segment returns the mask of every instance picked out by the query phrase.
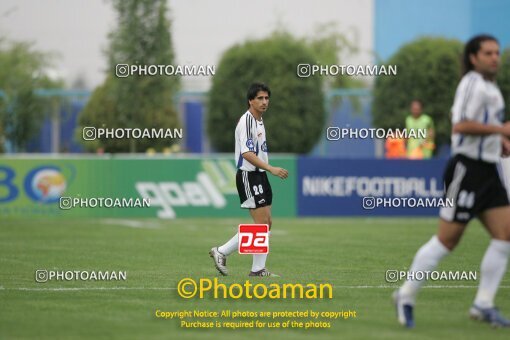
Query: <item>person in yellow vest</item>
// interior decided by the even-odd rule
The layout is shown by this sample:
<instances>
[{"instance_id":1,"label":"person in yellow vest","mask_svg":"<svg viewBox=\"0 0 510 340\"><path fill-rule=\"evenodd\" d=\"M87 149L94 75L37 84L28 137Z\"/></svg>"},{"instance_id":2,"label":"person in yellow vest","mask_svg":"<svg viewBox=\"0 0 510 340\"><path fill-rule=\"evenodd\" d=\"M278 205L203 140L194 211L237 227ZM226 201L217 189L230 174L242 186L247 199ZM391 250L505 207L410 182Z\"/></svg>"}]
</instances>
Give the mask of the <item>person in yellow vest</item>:
<instances>
[{"instance_id":1,"label":"person in yellow vest","mask_svg":"<svg viewBox=\"0 0 510 340\"><path fill-rule=\"evenodd\" d=\"M429 159L432 157L435 146L434 139L434 124L431 117L423 113L423 106L420 100L415 99L411 103L410 107L411 115L406 118L406 127L407 131L414 130L417 135L419 130L424 129L426 130L426 138L408 138L407 143L407 155L409 159Z\"/></svg>"}]
</instances>

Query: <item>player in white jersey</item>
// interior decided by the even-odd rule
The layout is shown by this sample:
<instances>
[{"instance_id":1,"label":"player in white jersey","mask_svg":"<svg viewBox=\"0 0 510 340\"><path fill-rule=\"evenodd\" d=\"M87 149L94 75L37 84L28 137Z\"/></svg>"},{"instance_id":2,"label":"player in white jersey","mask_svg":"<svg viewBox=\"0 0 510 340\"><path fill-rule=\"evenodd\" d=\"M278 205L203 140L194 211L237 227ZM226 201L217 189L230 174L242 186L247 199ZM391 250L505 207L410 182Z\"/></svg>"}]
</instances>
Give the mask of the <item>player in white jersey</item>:
<instances>
[{"instance_id":1,"label":"player in white jersey","mask_svg":"<svg viewBox=\"0 0 510 340\"><path fill-rule=\"evenodd\" d=\"M406 281L393 295L399 322L406 327L414 327L413 310L417 294L424 280L416 280L414 273L433 271L440 261L456 247L469 221L476 216L482 223L492 239L481 263L480 282L474 302L469 311L471 318L487 322L496 327L510 327L510 321L504 318L494 305L494 299L502 278L505 274L510 253L510 209L508 196L497 168L501 155L508 156L510 152L510 123L503 123L504 101L495 80L500 61L499 44L493 36L481 35L473 38L465 45L464 60L465 74L457 88L452 109L452 155L444 174L446 197L454 201L454 207L441 208L438 233L419 249L415 256ZM415 275L421 279L424 275Z\"/></svg>"},{"instance_id":2,"label":"player in white jersey","mask_svg":"<svg viewBox=\"0 0 510 340\"><path fill-rule=\"evenodd\" d=\"M283 179L288 178L288 171L282 168L274 167L269 164L268 149L264 124L262 117L267 110L271 91L264 83L255 83L250 86L247 93L248 109L239 120L235 132L235 159L238 170L236 177L236 182L242 208L248 208L255 224L267 224L271 228L272 221L271 217L272 191L267 176L266 171ZM216 269L223 275L228 275L226 264L226 257L238 249L238 233L222 246L212 248L209 254L213 258ZM249 276L278 276L269 272L265 267L267 254L254 254L252 266Z\"/></svg>"}]
</instances>

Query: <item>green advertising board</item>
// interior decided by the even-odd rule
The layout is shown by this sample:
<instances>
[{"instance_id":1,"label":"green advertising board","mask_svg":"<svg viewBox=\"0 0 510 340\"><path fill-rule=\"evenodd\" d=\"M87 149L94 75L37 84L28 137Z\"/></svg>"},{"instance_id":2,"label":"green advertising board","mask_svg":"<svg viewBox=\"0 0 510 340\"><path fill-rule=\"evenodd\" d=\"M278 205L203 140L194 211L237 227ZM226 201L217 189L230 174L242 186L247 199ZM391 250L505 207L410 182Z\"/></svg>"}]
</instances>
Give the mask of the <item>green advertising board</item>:
<instances>
[{"instance_id":1,"label":"green advertising board","mask_svg":"<svg viewBox=\"0 0 510 340\"><path fill-rule=\"evenodd\" d=\"M236 168L232 159L226 156L209 158L55 158L0 158L0 216L61 216L72 217L76 216L99 217L153 217L166 218L189 217L226 217L245 216L247 212L241 209L235 183ZM296 216L296 197L297 181L295 157L273 157L270 163L288 169L291 176L286 181L269 175L274 194L273 211L274 216Z\"/></svg>"}]
</instances>

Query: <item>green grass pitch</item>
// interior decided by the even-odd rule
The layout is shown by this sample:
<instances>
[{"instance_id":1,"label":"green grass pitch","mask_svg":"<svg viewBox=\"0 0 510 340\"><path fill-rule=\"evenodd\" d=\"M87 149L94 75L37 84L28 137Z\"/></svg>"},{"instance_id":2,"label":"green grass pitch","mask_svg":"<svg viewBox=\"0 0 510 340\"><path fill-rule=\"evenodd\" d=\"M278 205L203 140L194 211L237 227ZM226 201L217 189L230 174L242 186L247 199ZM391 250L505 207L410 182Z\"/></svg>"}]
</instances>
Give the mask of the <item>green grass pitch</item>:
<instances>
[{"instance_id":1,"label":"green grass pitch","mask_svg":"<svg viewBox=\"0 0 510 340\"><path fill-rule=\"evenodd\" d=\"M24 219L0 217L0 338L35 338L54 339L97 338L140 339L146 338L179 339L233 339L261 337L275 339L347 339L415 339L448 338L477 339L486 337L508 339L510 330L497 329L468 319L467 312L475 294L478 281L430 281L420 294L415 312L417 327L412 330L403 329L397 324L390 296L397 284L385 282L385 271L389 269L407 270L416 251L436 230L437 220L421 218L324 218L274 219L268 268L282 277L258 279L251 282L280 283L331 283L334 287L333 298L321 300L291 299L284 300L212 299L184 299L178 296L175 287L181 278L218 278L223 283L244 283L251 266L251 256L234 254L227 259L231 276L223 278L218 275L208 255L209 248L225 241L233 235L238 224L250 222L249 218L239 219L118 220L112 219ZM272 311L300 310L329 311L355 310L358 317L351 319L330 320L331 329L182 329L179 320L165 320L154 317L157 309L165 311L193 310ZM489 237L477 221L469 227L459 247L441 263L439 270L462 270L477 271L484 252L489 242ZM36 269L59 270L121 270L127 272L127 281L84 281L35 283L34 274ZM496 300L504 315L510 316L510 274L506 273Z\"/></svg>"}]
</instances>

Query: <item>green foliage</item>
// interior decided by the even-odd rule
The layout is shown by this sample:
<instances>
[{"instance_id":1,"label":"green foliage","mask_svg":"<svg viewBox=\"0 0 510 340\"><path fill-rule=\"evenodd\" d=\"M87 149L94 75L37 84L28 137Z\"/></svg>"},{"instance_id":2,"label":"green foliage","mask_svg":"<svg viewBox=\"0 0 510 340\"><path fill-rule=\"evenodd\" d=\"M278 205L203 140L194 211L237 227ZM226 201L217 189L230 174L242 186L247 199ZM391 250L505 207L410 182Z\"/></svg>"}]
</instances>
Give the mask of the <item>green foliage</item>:
<instances>
[{"instance_id":1,"label":"green foliage","mask_svg":"<svg viewBox=\"0 0 510 340\"><path fill-rule=\"evenodd\" d=\"M269 152L281 152L304 153L309 152L320 136L324 123L324 115L322 85L320 77L299 78L296 73L298 63L313 64L316 60L314 53L305 43L294 38L286 33L279 32L266 39L255 41L248 41L241 45L235 45L226 51L219 62L209 95L209 112L207 116L207 130L213 146L219 151L225 152L234 151L234 130L239 118L247 109L246 93L249 85L255 81L262 81L270 87L272 92L269 108L264 117L268 139Z\"/></svg>"},{"instance_id":2,"label":"green foliage","mask_svg":"<svg viewBox=\"0 0 510 340\"><path fill-rule=\"evenodd\" d=\"M165 14L167 10L166 0L111 0L118 16L118 24L115 30L109 35L110 42L107 54L109 65L109 72L104 84L96 89L80 118L80 127L89 126L111 128L179 128L179 123L172 99L179 87L179 77L135 75L124 78L116 78L115 73L116 64L143 65L169 65L174 63L174 55L170 31L170 24ZM80 139L89 151L101 147L107 152L133 152L142 151L148 148L162 148L175 142L174 140L120 139L100 139L96 143L84 142Z\"/></svg>"},{"instance_id":3,"label":"green foliage","mask_svg":"<svg viewBox=\"0 0 510 340\"><path fill-rule=\"evenodd\" d=\"M424 113L430 115L434 121L436 133L436 143L440 144L449 143L451 131L450 112L455 91L461 76L461 60L463 45L460 41L441 38L424 37L402 46L386 63L398 66L397 76L378 76L375 83L373 109L373 120L375 126L385 128L405 128L405 117L410 114L409 110L410 102L416 98L423 102Z\"/></svg>"},{"instance_id":4,"label":"green foliage","mask_svg":"<svg viewBox=\"0 0 510 340\"><path fill-rule=\"evenodd\" d=\"M506 48L503 52L501 56L501 67L498 75L497 82L499 86L503 96L505 102L506 108L506 120L510 119L510 110L507 109L510 107L510 48Z\"/></svg>"},{"instance_id":5,"label":"green foliage","mask_svg":"<svg viewBox=\"0 0 510 340\"><path fill-rule=\"evenodd\" d=\"M98 128L109 127L117 127L117 121L120 113L116 104L115 103L115 95L112 90L114 78L108 77L104 83L96 88L92 94L86 106L80 114L80 124L82 127L93 126ZM106 143L109 152L121 151L124 150L125 140L110 139L105 142L98 139L92 141L88 141L82 145L91 152L103 147ZM75 129L75 139L82 140L82 129ZM101 122L101 124L96 127L97 122Z\"/></svg>"},{"instance_id":6,"label":"green foliage","mask_svg":"<svg viewBox=\"0 0 510 340\"><path fill-rule=\"evenodd\" d=\"M15 151L25 151L26 143L39 132L42 123L52 103L51 99L39 97L35 94L35 90L41 88L52 88L61 86L61 83L50 79L44 72L50 65L53 56L33 49L31 44L23 42L16 42L8 43L0 40L0 89L3 93L0 99L0 152L3 138L10 140L13 144Z\"/></svg>"}]
</instances>

